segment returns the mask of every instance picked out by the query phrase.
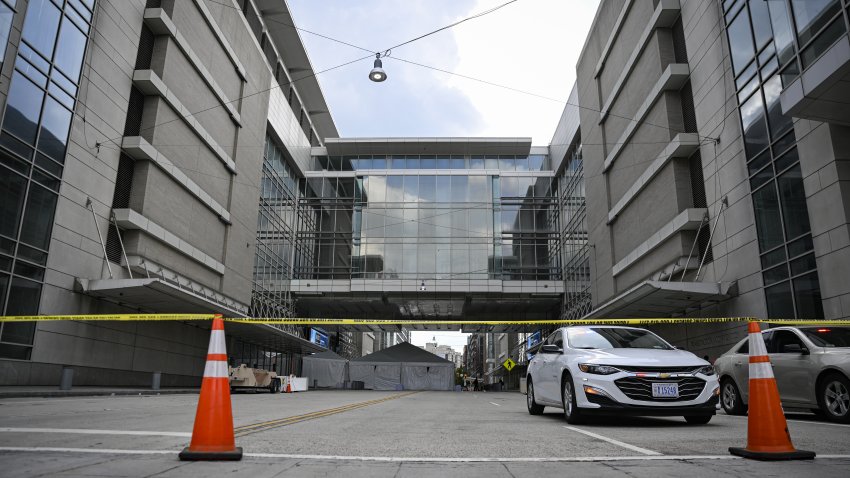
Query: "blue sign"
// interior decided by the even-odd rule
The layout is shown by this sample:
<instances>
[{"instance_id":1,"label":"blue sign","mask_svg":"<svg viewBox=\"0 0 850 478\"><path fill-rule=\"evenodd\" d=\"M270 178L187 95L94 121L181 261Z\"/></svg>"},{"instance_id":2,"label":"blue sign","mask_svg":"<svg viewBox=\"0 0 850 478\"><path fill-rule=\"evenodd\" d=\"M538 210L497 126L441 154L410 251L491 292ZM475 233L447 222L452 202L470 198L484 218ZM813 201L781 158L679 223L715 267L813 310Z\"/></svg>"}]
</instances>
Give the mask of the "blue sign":
<instances>
[{"instance_id":1,"label":"blue sign","mask_svg":"<svg viewBox=\"0 0 850 478\"><path fill-rule=\"evenodd\" d=\"M329 336L322 331L315 329L310 329L310 341L319 345L324 348L328 348L329 344Z\"/></svg>"}]
</instances>

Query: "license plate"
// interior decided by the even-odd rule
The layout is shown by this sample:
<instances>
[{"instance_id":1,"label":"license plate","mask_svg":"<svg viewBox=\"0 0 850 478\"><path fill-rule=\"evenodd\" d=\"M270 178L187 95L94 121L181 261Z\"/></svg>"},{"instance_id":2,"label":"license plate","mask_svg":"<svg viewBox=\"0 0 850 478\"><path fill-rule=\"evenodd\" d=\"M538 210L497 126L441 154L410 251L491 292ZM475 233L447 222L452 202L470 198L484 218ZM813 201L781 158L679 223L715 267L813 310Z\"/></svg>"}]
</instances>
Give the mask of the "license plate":
<instances>
[{"instance_id":1,"label":"license plate","mask_svg":"<svg viewBox=\"0 0 850 478\"><path fill-rule=\"evenodd\" d=\"M652 394L653 398L679 398L678 384L676 383L652 383Z\"/></svg>"}]
</instances>

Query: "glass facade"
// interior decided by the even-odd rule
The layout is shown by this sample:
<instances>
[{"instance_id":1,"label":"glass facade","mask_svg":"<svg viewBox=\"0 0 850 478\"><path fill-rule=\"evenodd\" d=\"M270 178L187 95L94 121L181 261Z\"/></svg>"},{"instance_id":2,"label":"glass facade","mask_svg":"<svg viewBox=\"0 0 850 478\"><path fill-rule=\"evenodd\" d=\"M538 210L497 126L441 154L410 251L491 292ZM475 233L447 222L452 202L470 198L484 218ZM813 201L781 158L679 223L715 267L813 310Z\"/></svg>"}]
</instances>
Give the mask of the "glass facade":
<instances>
[{"instance_id":1,"label":"glass facade","mask_svg":"<svg viewBox=\"0 0 850 478\"><path fill-rule=\"evenodd\" d=\"M563 274L565 285L562 319L575 320L580 319L590 312L592 308L590 266L590 248L588 244L586 193L581 143L571 146L566 166L557 178L556 188L560 204L560 247L562 256Z\"/></svg>"},{"instance_id":2,"label":"glass facade","mask_svg":"<svg viewBox=\"0 0 850 478\"><path fill-rule=\"evenodd\" d=\"M559 280L561 276L558 253L557 198L553 191L551 173L542 172L520 175L490 174L486 171L466 168L475 157L445 157L465 166L460 172L423 170L421 160L434 157L402 157L401 161L419 160L420 169L387 168L356 176L335 175L329 172L320 177L311 177L302 181L300 206L313 212L309 218L299 218L299 241L305 248L296 254L295 276L302 279L403 279L424 280L463 279L540 280ZM393 173L392 169L406 169L404 174ZM516 168L515 157L511 156L512 167ZM373 166L376 157L368 157Z\"/></svg>"},{"instance_id":3,"label":"glass facade","mask_svg":"<svg viewBox=\"0 0 850 478\"><path fill-rule=\"evenodd\" d=\"M756 51L766 47L766 51L759 54L766 58L775 52L782 84L786 86L823 54L831 46L848 31L848 8L850 4L847 0L769 0L765 1L723 0L727 20L733 64L736 76ZM743 40L752 33L755 45ZM749 14L735 17L740 10L748 10Z\"/></svg>"},{"instance_id":4,"label":"glass facade","mask_svg":"<svg viewBox=\"0 0 850 478\"><path fill-rule=\"evenodd\" d=\"M819 0L808 2L777 0L766 2L762 0L728 1L724 2L726 20L741 121L759 245L765 295L769 317L778 318L821 318L823 314L808 214L792 118L782 114L779 98L782 88L782 76L796 70L794 52L798 50L801 32L812 30L798 23L795 36L788 26L790 7L798 8L795 12L806 11L809 25L830 12L837 1Z\"/></svg>"},{"instance_id":5,"label":"glass facade","mask_svg":"<svg viewBox=\"0 0 850 478\"><path fill-rule=\"evenodd\" d=\"M320 156L314 157L314 170L335 171L392 170L467 170L532 171L545 171L549 169L547 155L473 155L469 156L459 155L361 155L357 156Z\"/></svg>"},{"instance_id":6,"label":"glass facade","mask_svg":"<svg viewBox=\"0 0 850 478\"><path fill-rule=\"evenodd\" d=\"M28 315L37 313L45 271L48 249L71 123L95 0L31 0L28 4L0 131L0 315ZM0 331L0 357L22 359L30 358L35 323L5 323ZM8 36L7 18L9 3L5 1L0 4L0 27L4 28L3 34Z\"/></svg>"}]
</instances>

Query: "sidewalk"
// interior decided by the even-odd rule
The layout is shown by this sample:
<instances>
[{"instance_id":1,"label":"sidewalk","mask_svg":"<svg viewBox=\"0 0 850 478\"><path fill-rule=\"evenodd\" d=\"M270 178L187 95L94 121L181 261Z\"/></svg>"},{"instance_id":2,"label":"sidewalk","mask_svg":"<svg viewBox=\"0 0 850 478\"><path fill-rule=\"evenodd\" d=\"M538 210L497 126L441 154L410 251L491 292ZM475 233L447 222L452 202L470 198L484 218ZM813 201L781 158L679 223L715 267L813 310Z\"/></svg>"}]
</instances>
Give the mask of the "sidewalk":
<instances>
[{"instance_id":1,"label":"sidewalk","mask_svg":"<svg viewBox=\"0 0 850 478\"><path fill-rule=\"evenodd\" d=\"M199 393L199 388L165 388L158 390L153 390L149 388L115 387L90 387L84 386L74 387L70 390L59 390L58 386L0 386L0 399L9 398L34 397L73 397L86 396L153 395L178 394L195 394Z\"/></svg>"}]
</instances>

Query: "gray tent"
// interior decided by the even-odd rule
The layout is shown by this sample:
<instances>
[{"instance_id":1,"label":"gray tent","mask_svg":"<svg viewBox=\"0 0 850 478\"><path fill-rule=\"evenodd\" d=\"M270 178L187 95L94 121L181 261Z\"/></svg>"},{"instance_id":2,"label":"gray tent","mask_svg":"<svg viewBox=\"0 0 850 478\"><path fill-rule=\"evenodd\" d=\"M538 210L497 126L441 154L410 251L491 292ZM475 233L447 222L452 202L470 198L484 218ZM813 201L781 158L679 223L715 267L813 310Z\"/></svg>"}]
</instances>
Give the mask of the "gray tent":
<instances>
[{"instance_id":1,"label":"gray tent","mask_svg":"<svg viewBox=\"0 0 850 478\"><path fill-rule=\"evenodd\" d=\"M454 363L426 351L407 342L349 361L349 367L350 381L364 381L364 388L376 390L454 390Z\"/></svg>"},{"instance_id":2,"label":"gray tent","mask_svg":"<svg viewBox=\"0 0 850 478\"><path fill-rule=\"evenodd\" d=\"M343 388L344 384L348 379L348 362L344 358L329 350L324 352L318 353L304 357L302 361L302 375L308 378L308 384L310 387L315 386L327 388Z\"/></svg>"}]
</instances>

